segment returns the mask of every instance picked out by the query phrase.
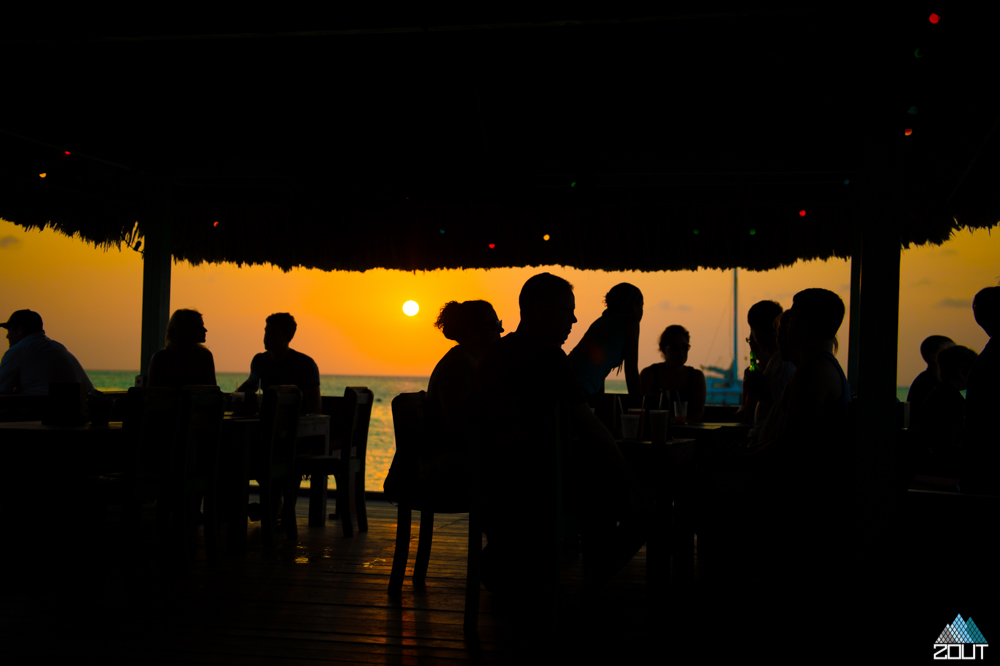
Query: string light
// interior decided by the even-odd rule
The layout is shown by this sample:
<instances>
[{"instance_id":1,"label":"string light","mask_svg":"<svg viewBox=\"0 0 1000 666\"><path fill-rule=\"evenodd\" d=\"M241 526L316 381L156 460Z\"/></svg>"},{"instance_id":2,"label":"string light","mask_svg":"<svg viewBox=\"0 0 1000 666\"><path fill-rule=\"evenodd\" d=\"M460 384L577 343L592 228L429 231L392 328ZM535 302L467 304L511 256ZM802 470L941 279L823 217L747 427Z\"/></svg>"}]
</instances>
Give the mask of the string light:
<instances>
[{"instance_id":1,"label":"string light","mask_svg":"<svg viewBox=\"0 0 1000 666\"><path fill-rule=\"evenodd\" d=\"M445 230L443 229L439 229L439 233L441 234L445 234Z\"/></svg>"},{"instance_id":2,"label":"string light","mask_svg":"<svg viewBox=\"0 0 1000 666\"><path fill-rule=\"evenodd\" d=\"M936 13L932 13L929 17L929 21L933 24L935 24L939 23L940 19L940 18Z\"/></svg>"},{"instance_id":3,"label":"string light","mask_svg":"<svg viewBox=\"0 0 1000 666\"><path fill-rule=\"evenodd\" d=\"M920 52L920 48L916 48L914 52L914 56L918 58L922 57L922 55Z\"/></svg>"},{"instance_id":4,"label":"string light","mask_svg":"<svg viewBox=\"0 0 1000 666\"><path fill-rule=\"evenodd\" d=\"M570 187L575 187L576 183L577 182L573 181L570 183Z\"/></svg>"},{"instance_id":5,"label":"string light","mask_svg":"<svg viewBox=\"0 0 1000 666\"><path fill-rule=\"evenodd\" d=\"M849 179L845 179L843 182L844 185L848 185L850 184L850 180Z\"/></svg>"},{"instance_id":6,"label":"string light","mask_svg":"<svg viewBox=\"0 0 1000 666\"><path fill-rule=\"evenodd\" d=\"M219 221L215 221L214 220L213 227L218 227L219 225Z\"/></svg>"},{"instance_id":7,"label":"string light","mask_svg":"<svg viewBox=\"0 0 1000 666\"><path fill-rule=\"evenodd\" d=\"M698 235L699 234L699 230L698 229L694 229L693 232L694 235Z\"/></svg>"},{"instance_id":8,"label":"string light","mask_svg":"<svg viewBox=\"0 0 1000 666\"><path fill-rule=\"evenodd\" d=\"M543 237L543 240L546 241L550 240L550 236L549 234L545 234Z\"/></svg>"},{"instance_id":9,"label":"string light","mask_svg":"<svg viewBox=\"0 0 1000 666\"><path fill-rule=\"evenodd\" d=\"M490 243L489 246L490 249L494 249L495 248L495 244L494 243Z\"/></svg>"},{"instance_id":10,"label":"string light","mask_svg":"<svg viewBox=\"0 0 1000 666\"><path fill-rule=\"evenodd\" d=\"M919 112L916 106L911 106L908 112L911 115L915 115Z\"/></svg>"},{"instance_id":11,"label":"string light","mask_svg":"<svg viewBox=\"0 0 1000 666\"><path fill-rule=\"evenodd\" d=\"M750 229L749 234L752 236L756 234L756 230L754 229Z\"/></svg>"},{"instance_id":12,"label":"string light","mask_svg":"<svg viewBox=\"0 0 1000 666\"><path fill-rule=\"evenodd\" d=\"M905 128L905 136L909 136L911 135L913 131L911 128L907 128L906 130Z\"/></svg>"},{"instance_id":13,"label":"string light","mask_svg":"<svg viewBox=\"0 0 1000 666\"><path fill-rule=\"evenodd\" d=\"M67 155L71 155L71 152L69 151L64 151L64 154Z\"/></svg>"},{"instance_id":14,"label":"string light","mask_svg":"<svg viewBox=\"0 0 1000 666\"><path fill-rule=\"evenodd\" d=\"M806 212L804 209L799 211L799 216L802 217L806 216Z\"/></svg>"},{"instance_id":15,"label":"string light","mask_svg":"<svg viewBox=\"0 0 1000 666\"><path fill-rule=\"evenodd\" d=\"M40 179L41 178L45 178L47 175L47 173L43 173L45 172L39 174Z\"/></svg>"}]
</instances>

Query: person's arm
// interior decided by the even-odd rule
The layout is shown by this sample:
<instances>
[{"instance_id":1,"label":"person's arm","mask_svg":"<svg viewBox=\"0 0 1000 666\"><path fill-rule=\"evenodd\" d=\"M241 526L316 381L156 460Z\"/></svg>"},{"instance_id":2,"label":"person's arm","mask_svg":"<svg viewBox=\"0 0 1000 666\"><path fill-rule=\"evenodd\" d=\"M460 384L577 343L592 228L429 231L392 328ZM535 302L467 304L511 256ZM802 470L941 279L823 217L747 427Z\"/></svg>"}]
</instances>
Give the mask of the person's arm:
<instances>
[{"instance_id":1,"label":"person's arm","mask_svg":"<svg viewBox=\"0 0 1000 666\"><path fill-rule=\"evenodd\" d=\"M624 366L628 393L632 396L645 394L642 389L638 367L638 352L640 325L637 322L632 329L626 331L624 347Z\"/></svg>"},{"instance_id":2,"label":"person's arm","mask_svg":"<svg viewBox=\"0 0 1000 666\"><path fill-rule=\"evenodd\" d=\"M321 403L320 386L318 385L312 387L308 387L303 390L303 403L304 413L309 414L319 414L321 411Z\"/></svg>"},{"instance_id":3,"label":"person's arm","mask_svg":"<svg viewBox=\"0 0 1000 666\"><path fill-rule=\"evenodd\" d=\"M654 388L654 375L655 371L654 366L649 366L642 370L639 376L639 380L642 395L652 395Z\"/></svg>"},{"instance_id":4,"label":"person's arm","mask_svg":"<svg viewBox=\"0 0 1000 666\"><path fill-rule=\"evenodd\" d=\"M8 350L4 354L0 363L0 394L8 394L13 393L17 385L19 375L17 365L13 354Z\"/></svg>"},{"instance_id":5,"label":"person's arm","mask_svg":"<svg viewBox=\"0 0 1000 666\"><path fill-rule=\"evenodd\" d=\"M707 383L704 374L699 370L691 368L696 374L694 395L689 398L688 411L687 419L689 423L699 423L703 422L705 407L707 396Z\"/></svg>"},{"instance_id":6,"label":"person's arm","mask_svg":"<svg viewBox=\"0 0 1000 666\"><path fill-rule=\"evenodd\" d=\"M236 390L236 392L252 393L256 393L259 387L259 380L251 378L249 378L241 384Z\"/></svg>"}]
</instances>

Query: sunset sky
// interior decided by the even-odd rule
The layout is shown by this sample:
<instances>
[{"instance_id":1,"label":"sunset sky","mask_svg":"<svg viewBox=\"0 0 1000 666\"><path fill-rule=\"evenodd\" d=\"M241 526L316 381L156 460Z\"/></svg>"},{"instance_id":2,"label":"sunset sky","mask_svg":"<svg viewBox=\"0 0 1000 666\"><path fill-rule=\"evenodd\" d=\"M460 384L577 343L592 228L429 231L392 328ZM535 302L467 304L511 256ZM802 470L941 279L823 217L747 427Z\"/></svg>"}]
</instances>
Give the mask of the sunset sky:
<instances>
[{"instance_id":1,"label":"sunset sky","mask_svg":"<svg viewBox=\"0 0 1000 666\"><path fill-rule=\"evenodd\" d=\"M439 358L453 345L432 325L439 309L448 300L486 299L493 304L509 333L518 326L518 291L528 277L544 270L563 276L575 286L578 321L564 348L569 353L603 309L603 296L615 283L630 282L642 290L646 304L640 339L640 368L661 360L657 347L658 336L668 324L683 324L691 333L690 365L730 365L732 350L732 271L706 270L650 273L586 271L557 267L480 270L442 270L420 273L380 270L358 273L295 270L285 274L274 268L176 263L173 268L171 309L194 308L203 313L218 372L248 372L251 357L262 350L264 318L274 312L292 312L299 325L292 347L314 357L322 374L428 376ZM0 220L0 318L27 307L41 313L48 336L65 344L88 370L138 370L140 354L142 255L130 249L103 251L50 230L29 232L11 223ZM943 334L979 352L988 339L972 318L971 299L979 289L1000 282L1000 235L965 230L940 247L930 245L903 251L901 276L899 385L906 386L923 367L917 347L926 335ZM739 354L743 366L748 355L746 309L759 299L773 299L788 307L795 292L811 286L834 290L849 304L850 262L841 260L798 262L794 267L764 272L739 272ZM840 360L846 370L848 326L846 318L840 333ZM401 309L408 299L419 303L420 313L410 318Z\"/></svg>"}]
</instances>

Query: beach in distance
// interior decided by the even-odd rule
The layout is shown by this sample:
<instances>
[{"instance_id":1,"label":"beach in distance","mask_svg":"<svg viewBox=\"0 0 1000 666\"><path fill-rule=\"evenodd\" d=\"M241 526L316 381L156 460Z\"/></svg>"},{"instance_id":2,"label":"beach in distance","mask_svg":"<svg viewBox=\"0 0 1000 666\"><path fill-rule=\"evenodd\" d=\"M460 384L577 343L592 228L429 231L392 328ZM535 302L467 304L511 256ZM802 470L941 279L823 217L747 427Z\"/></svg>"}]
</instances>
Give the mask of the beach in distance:
<instances>
[{"instance_id":1,"label":"beach in distance","mask_svg":"<svg viewBox=\"0 0 1000 666\"><path fill-rule=\"evenodd\" d=\"M321 375L321 395L332 396L342 395L347 386L365 386L373 392L375 400L372 410L369 432L366 466L366 490L381 492L395 451L395 444L391 411L392 398L401 393L417 392L427 389L428 377L349 376L343 375ZM97 390L126 390L135 384L136 371L120 371L88 370L88 375ZM233 392L247 377L247 373L216 373L217 383L224 392ZM608 379L604 385L607 393L626 393L625 381ZM905 400L908 387L898 387L897 396L901 401ZM531 379L525 378L525 391L531 390ZM328 483L332 489L336 485L331 476Z\"/></svg>"}]
</instances>

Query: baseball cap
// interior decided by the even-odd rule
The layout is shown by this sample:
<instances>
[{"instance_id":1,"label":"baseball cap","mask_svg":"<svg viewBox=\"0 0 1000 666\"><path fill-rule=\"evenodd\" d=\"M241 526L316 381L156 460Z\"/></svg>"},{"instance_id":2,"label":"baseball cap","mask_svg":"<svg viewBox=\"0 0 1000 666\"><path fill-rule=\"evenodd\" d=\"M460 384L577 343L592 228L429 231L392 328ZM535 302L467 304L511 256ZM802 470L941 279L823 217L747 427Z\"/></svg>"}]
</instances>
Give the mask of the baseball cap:
<instances>
[{"instance_id":1,"label":"baseball cap","mask_svg":"<svg viewBox=\"0 0 1000 666\"><path fill-rule=\"evenodd\" d=\"M11 329L13 327L22 326L29 331L39 331L43 330L43 324L41 316L37 313L28 309L16 311L11 314L7 322L0 323L0 327Z\"/></svg>"}]
</instances>

